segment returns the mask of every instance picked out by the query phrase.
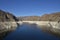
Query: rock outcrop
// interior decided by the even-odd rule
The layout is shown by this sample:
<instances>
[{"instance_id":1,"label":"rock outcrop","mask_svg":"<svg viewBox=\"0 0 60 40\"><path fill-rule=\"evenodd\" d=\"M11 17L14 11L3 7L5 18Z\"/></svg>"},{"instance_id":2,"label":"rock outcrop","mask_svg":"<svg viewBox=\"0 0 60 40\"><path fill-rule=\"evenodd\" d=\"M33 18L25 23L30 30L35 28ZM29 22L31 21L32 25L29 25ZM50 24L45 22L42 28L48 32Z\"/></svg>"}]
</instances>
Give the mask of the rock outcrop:
<instances>
[{"instance_id":1,"label":"rock outcrop","mask_svg":"<svg viewBox=\"0 0 60 40\"><path fill-rule=\"evenodd\" d=\"M23 17L16 17L20 20L18 21L39 21L40 20L40 16L25 16Z\"/></svg>"},{"instance_id":2,"label":"rock outcrop","mask_svg":"<svg viewBox=\"0 0 60 40\"><path fill-rule=\"evenodd\" d=\"M60 21L60 12L55 12L57 13L45 14L41 16L30 16L18 17L19 20L22 21L20 20L25 21Z\"/></svg>"},{"instance_id":3,"label":"rock outcrop","mask_svg":"<svg viewBox=\"0 0 60 40\"><path fill-rule=\"evenodd\" d=\"M13 15L7 12L5 12L1 10L0 11L0 40L4 39L3 38L4 35L5 37L5 35L8 31L12 31L16 29L18 25L17 24L16 22L18 21L16 17ZM6 33L5 34L5 32L6 32ZM1 34L2 34L2 35L1 36Z\"/></svg>"},{"instance_id":4,"label":"rock outcrop","mask_svg":"<svg viewBox=\"0 0 60 40\"><path fill-rule=\"evenodd\" d=\"M60 21L60 12L56 12L56 13L47 14L43 15L40 17L40 21Z\"/></svg>"}]
</instances>

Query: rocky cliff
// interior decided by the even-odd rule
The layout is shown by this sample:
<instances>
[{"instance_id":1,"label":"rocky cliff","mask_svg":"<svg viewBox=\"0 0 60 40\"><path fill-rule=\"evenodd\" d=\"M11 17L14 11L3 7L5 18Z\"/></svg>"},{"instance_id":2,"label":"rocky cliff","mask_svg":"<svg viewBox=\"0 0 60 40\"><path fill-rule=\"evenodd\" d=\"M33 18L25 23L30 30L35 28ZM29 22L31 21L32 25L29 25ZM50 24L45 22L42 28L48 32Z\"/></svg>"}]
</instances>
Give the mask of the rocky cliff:
<instances>
[{"instance_id":1,"label":"rocky cliff","mask_svg":"<svg viewBox=\"0 0 60 40\"><path fill-rule=\"evenodd\" d=\"M0 40L4 39L3 38L4 35L5 37L6 32L15 30L17 27L18 26L16 22L18 21L16 17L15 16L8 12L3 12L5 11L0 10Z\"/></svg>"},{"instance_id":2,"label":"rocky cliff","mask_svg":"<svg viewBox=\"0 0 60 40\"><path fill-rule=\"evenodd\" d=\"M5 11L0 10L0 22L6 22L10 21L8 22L12 21L10 22L17 21L17 18L12 14L8 12L3 12Z\"/></svg>"},{"instance_id":3,"label":"rocky cliff","mask_svg":"<svg viewBox=\"0 0 60 40\"><path fill-rule=\"evenodd\" d=\"M55 12L57 13L45 14L40 17L40 21L60 21L60 12Z\"/></svg>"},{"instance_id":4,"label":"rocky cliff","mask_svg":"<svg viewBox=\"0 0 60 40\"><path fill-rule=\"evenodd\" d=\"M26 16L22 17L16 17L21 21L39 21L40 20L40 16Z\"/></svg>"},{"instance_id":5,"label":"rocky cliff","mask_svg":"<svg viewBox=\"0 0 60 40\"><path fill-rule=\"evenodd\" d=\"M41 16L30 16L22 17L18 17L19 20L26 21L60 21L60 12L55 12L57 13L45 14Z\"/></svg>"}]
</instances>

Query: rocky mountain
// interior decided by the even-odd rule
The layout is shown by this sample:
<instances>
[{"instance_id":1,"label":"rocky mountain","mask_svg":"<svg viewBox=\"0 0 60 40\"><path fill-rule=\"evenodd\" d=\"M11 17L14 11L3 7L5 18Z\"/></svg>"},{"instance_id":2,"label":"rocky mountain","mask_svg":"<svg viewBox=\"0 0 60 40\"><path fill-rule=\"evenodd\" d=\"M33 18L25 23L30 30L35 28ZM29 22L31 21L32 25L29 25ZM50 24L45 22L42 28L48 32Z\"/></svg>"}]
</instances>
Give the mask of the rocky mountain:
<instances>
[{"instance_id":1,"label":"rocky mountain","mask_svg":"<svg viewBox=\"0 0 60 40\"><path fill-rule=\"evenodd\" d=\"M17 24L16 22L19 20L12 14L11 13L0 10L0 40L2 40L5 35L10 31L12 31L16 29L18 25Z\"/></svg>"},{"instance_id":2,"label":"rocky mountain","mask_svg":"<svg viewBox=\"0 0 60 40\"><path fill-rule=\"evenodd\" d=\"M19 17L17 18L21 21L39 21L40 20L40 16L25 16L23 17Z\"/></svg>"},{"instance_id":3,"label":"rocky mountain","mask_svg":"<svg viewBox=\"0 0 60 40\"><path fill-rule=\"evenodd\" d=\"M12 14L8 12L3 12L5 11L0 10L0 22L11 21L17 21L17 18Z\"/></svg>"},{"instance_id":4,"label":"rocky mountain","mask_svg":"<svg viewBox=\"0 0 60 40\"><path fill-rule=\"evenodd\" d=\"M19 20L26 21L60 21L60 12L55 12L57 13L45 14L41 16L28 16L22 17L18 17Z\"/></svg>"},{"instance_id":5,"label":"rocky mountain","mask_svg":"<svg viewBox=\"0 0 60 40\"><path fill-rule=\"evenodd\" d=\"M42 21L60 21L60 12L55 12L57 13L45 14L40 17L41 22Z\"/></svg>"}]
</instances>

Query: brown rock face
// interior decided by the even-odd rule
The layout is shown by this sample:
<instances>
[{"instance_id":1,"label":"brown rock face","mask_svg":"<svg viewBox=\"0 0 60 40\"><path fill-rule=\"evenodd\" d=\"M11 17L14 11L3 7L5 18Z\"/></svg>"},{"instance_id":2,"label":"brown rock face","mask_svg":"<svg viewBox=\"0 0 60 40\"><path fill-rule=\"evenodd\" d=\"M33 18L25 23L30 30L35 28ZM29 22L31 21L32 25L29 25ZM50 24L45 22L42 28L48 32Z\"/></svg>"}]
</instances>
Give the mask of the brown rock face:
<instances>
[{"instance_id":1,"label":"brown rock face","mask_svg":"<svg viewBox=\"0 0 60 40\"><path fill-rule=\"evenodd\" d=\"M30 16L18 17L19 20L22 21L20 20L25 21L60 21L60 12L55 12L57 13L45 14L41 16Z\"/></svg>"},{"instance_id":2,"label":"brown rock face","mask_svg":"<svg viewBox=\"0 0 60 40\"><path fill-rule=\"evenodd\" d=\"M40 20L43 21L60 21L60 12L56 12L58 13L46 14L40 17Z\"/></svg>"},{"instance_id":3,"label":"brown rock face","mask_svg":"<svg viewBox=\"0 0 60 40\"><path fill-rule=\"evenodd\" d=\"M18 21L16 17L13 15L7 12L5 12L1 10L0 11L0 33L2 29L3 32L3 28L5 32L6 29L10 29L11 27L11 29L16 27L17 25L16 21Z\"/></svg>"},{"instance_id":4,"label":"brown rock face","mask_svg":"<svg viewBox=\"0 0 60 40\"><path fill-rule=\"evenodd\" d=\"M17 18L13 15L7 12L5 12L1 10L0 11L0 22L10 21L8 22L13 21L11 22L16 21L17 21Z\"/></svg>"},{"instance_id":5,"label":"brown rock face","mask_svg":"<svg viewBox=\"0 0 60 40\"><path fill-rule=\"evenodd\" d=\"M40 16L25 16L23 17L19 17L17 18L21 21L39 21L40 20Z\"/></svg>"},{"instance_id":6,"label":"brown rock face","mask_svg":"<svg viewBox=\"0 0 60 40\"><path fill-rule=\"evenodd\" d=\"M16 29L18 25L17 24L16 22L18 21L16 17L13 15L7 12L5 12L1 10L0 11L0 40L2 40L5 35L6 37L6 34L10 31L12 31Z\"/></svg>"}]
</instances>

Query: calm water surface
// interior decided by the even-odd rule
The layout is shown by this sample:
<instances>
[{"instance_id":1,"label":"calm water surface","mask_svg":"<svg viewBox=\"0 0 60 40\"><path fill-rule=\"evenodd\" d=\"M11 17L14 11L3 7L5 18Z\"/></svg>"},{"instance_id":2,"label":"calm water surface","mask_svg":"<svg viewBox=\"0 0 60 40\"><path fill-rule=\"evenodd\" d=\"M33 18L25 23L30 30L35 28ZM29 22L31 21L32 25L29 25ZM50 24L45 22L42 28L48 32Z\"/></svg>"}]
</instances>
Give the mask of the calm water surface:
<instances>
[{"instance_id":1,"label":"calm water surface","mask_svg":"<svg viewBox=\"0 0 60 40\"><path fill-rule=\"evenodd\" d=\"M25 23L23 24L19 27L13 32L8 35L7 36L4 40L60 40L60 38L57 37L50 34L44 32L39 28L38 27L36 24L27 24Z\"/></svg>"}]
</instances>

